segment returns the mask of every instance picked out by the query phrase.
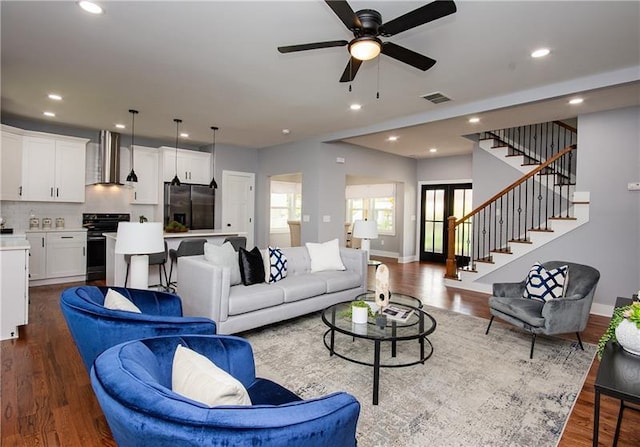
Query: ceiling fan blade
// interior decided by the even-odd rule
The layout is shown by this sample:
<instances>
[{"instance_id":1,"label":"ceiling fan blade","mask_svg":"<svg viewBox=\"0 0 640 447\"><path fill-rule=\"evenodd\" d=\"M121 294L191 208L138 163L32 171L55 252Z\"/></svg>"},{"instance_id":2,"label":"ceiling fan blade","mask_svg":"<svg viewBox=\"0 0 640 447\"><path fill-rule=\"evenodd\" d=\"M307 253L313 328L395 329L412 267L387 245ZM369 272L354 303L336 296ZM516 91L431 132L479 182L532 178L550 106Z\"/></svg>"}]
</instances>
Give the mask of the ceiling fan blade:
<instances>
[{"instance_id":1,"label":"ceiling fan blade","mask_svg":"<svg viewBox=\"0 0 640 447\"><path fill-rule=\"evenodd\" d=\"M294 45L286 46L282 46L277 48L280 53L286 53L318 49L334 47L346 46L349 42L345 40L336 40L334 41L318 42L314 43Z\"/></svg>"},{"instance_id":2,"label":"ceiling fan blade","mask_svg":"<svg viewBox=\"0 0 640 447\"><path fill-rule=\"evenodd\" d=\"M399 33L446 16L454 13L458 10L453 0L437 0L392 20L382 25L382 30L381 35L388 37Z\"/></svg>"},{"instance_id":3,"label":"ceiling fan blade","mask_svg":"<svg viewBox=\"0 0 640 447\"><path fill-rule=\"evenodd\" d=\"M360 19L356 15L348 3L344 0L326 0L327 4L340 19L345 25L348 29L353 30L354 28L358 28L362 26Z\"/></svg>"},{"instance_id":4,"label":"ceiling fan blade","mask_svg":"<svg viewBox=\"0 0 640 447\"><path fill-rule=\"evenodd\" d=\"M425 71L432 67L436 62L435 60L406 48L390 42L384 42L382 48L382 53L399 61L405 63L421 70Z\"/></svg>"},{"instance_id":5,"label":"ceiling fan blade","mask_svg":"<svg viewBox=\"0 0 640 447\"><path fill-rule=\"evenodd\" d=\"M360 60L353 57L351 57L340 79L340 82L352 82L355 77L357 72L361 65L363 61Z\"/></svg>"}]
</instances>

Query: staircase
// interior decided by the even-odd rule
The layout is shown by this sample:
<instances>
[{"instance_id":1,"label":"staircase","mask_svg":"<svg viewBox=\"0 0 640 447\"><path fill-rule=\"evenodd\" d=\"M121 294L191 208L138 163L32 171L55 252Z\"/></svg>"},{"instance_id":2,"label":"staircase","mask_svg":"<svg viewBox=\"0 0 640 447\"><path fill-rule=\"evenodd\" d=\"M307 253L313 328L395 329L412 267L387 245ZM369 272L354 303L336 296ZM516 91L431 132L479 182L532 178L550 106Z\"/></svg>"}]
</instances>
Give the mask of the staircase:
<instances>
[{"instance_id":1,"label":"staircase","mask_svg":"<svg viewBox=\"0 0 640 447\"><path fill-rule=\"evenodd\" d=\"M589 216L589 193L575 191L577 140L576 130L561 122L552 122L486 132L480 135L479 147L523 173L522 177L461 218L449 217L448 252L445 280L447 286L490 293L492 285L478 281L488 274L556 239L588 222Z\"/></svg>"}]
</instances>

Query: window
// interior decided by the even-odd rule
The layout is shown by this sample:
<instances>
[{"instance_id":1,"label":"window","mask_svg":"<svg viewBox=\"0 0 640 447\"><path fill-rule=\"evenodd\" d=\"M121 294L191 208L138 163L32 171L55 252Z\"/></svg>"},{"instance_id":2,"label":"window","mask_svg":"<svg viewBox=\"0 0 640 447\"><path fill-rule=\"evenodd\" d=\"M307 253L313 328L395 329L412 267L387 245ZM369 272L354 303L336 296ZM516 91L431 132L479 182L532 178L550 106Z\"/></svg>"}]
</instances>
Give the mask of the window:
<instances>
[{"instance_id":1,"label":"window","mask_svg":"<svg viewBox=\"0 0 640 447\"><path fill-rule=\"evenodd\" d=\"M275 232L279 231L288 232L289 228L287 222L289 220L300 220L301 216L301 202L302 198L301 191L301 184L297 183L277 181L271 181L270 216L270 231Z\"/></svg>"},{"instance_id":2,"label":"window","mask_svg":"<svg viewBox=\"0 0 640 447\"><path fill-rule=\"evenodd\" d=\"M377 222L378 230L379 234L395 235L395 184L374 184L372 185L348 185L346 189L346 217L348 222L354 222L355 220L372 219Z\"/></svg>"}]
</instances>

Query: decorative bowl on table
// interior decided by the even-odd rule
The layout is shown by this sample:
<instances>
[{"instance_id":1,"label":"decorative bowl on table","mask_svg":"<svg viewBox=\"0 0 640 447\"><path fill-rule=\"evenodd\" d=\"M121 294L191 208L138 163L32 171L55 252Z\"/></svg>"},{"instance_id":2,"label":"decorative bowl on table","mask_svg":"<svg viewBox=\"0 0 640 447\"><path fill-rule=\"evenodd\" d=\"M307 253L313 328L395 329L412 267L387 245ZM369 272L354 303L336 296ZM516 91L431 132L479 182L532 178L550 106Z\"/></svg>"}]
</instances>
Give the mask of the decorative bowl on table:
<instances>
[{"instance_id":1,"label":"decorative bowl on table","mask_svg":"<svg viewBox=\"0 0 640 447\"><path fill-rule=\"evenodd\" d=\"M186 232L190 229L189 228L182 224L176 221L171 221L170 223L165 226L164 231L170 233L177 233Z\"/></svg>"}]
</instances>

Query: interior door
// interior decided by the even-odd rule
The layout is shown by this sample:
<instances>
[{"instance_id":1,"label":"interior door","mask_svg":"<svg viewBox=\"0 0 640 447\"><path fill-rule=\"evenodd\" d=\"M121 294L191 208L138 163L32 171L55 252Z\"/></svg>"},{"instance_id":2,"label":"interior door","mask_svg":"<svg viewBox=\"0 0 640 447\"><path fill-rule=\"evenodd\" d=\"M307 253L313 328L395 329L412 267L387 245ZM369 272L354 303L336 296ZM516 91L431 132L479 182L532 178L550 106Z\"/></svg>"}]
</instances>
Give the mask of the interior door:
<instances>
[{"instance_id":1,"label":"interior door","mask_svg":"<svg viewBox=\"0 0 640 447\"><path fill-rule=\"evenodd\" d=\"M255 174L251 173L228 171L223 171L222 180L222 230L242 232L246 233L248 250L254 246L254 213L255 191Z\"/></svg>"},{"instance_id":2,"label":"interior door","mask_svg":"<svg viewBox=\"0 0 640 447\"><path fill-rule=\"evenodd\" d=\"M460 218L472 210L472 186L469 182L464 184L423 185L421 191L421 220L420 243L420 260L442 263L446 262L448 237L447 232L447 221L449 216Z\"/></svg>"}]
</instances>

